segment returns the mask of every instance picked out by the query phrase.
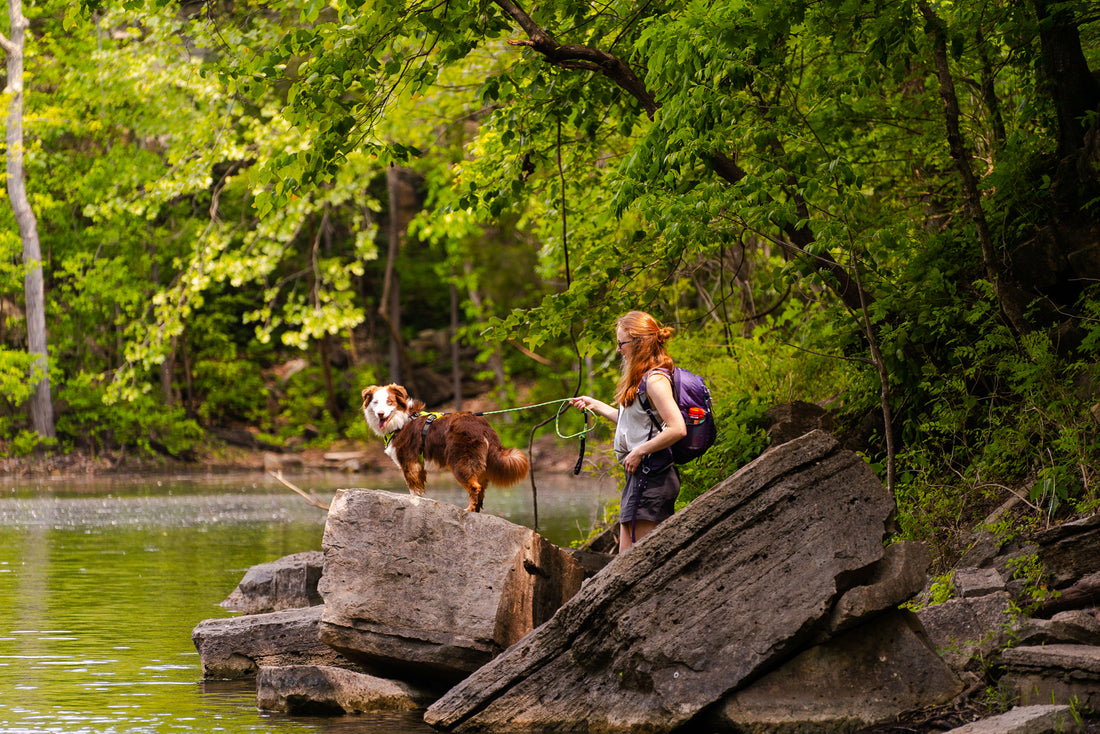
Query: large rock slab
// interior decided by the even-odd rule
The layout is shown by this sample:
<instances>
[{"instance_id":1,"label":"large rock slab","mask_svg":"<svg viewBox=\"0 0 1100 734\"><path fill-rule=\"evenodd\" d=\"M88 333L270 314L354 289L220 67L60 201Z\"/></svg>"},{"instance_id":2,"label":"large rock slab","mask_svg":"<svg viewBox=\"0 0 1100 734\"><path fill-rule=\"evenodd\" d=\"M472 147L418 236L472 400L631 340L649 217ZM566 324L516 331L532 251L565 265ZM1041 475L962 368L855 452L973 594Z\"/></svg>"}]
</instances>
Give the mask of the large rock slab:
<instances>
[{"instance_id":1,"label":"large rock slab","mask_svg":"<svg viewBox=\"0 0 1100 734\"><path fill-rule=\"evenodd\" d=\"M1100 647L1088 645L1054 644L1038 646L1023 646L1004 650L1002 657L1009 670L1001 684L1023 704L1072 704L1084 710L1100 711Z\"/></svg>"},{"instance_id":2,"label":"large rock slab","mask_svg":"<svg viewBox=\"0 0 1100 734\"><path fill-rule=\"evenodd\" d=\"M580 588L585 571L570 554L531 530L485 513L469 513L454 505L402 494L366 489L341 489L332 502L323 540L326 566L318 588L325 602L320 639L381 676L456 682L545 621Z\"/></svg>"},{"instance_id":3,"label":"large rock slab","mask_svg":"<svg viewBox=\"0 0 1100 734\"><path fill-rule=\"evenodd\" d=\"M962 599L950 599L942 603L922 608L917 613L920 620L933 644L948 663L956 670L980 670L994 654L1009 641L1012 633L1018 623L1014 618L1012 600L1007 592L1002 591L979 597Z\"/></svg>"},{"instance_id":4,"label":"large rock slab","mask_svg":"<svg viewBox=\"0 0 1100 734\"><path fill-rule=\"evenodd\" d=\"M1100 545L1100 515L1093 515L1086 518L1062 524L1031 536L1031 540L1038 546L1038 555L1049 584L1053 588L1059 589L1087 575L1100 572L1100 553L1095 552Z\"/></svg>"},{"instance_id":5,"label":"large rock slab","mask_svg":"<svg viewBox=\"0 0 1100 734\"><path fill-rule=\"evenodd\" d=\"M1033 706L1018 706L1003 714L986 718L949 730L948 734L1072 734L1086 730L1075 718L1073 710L1069 705L1035 705Z\"/></svg>"},{"instance_id":6,"label":"large rock slab","mask_svg":"<svg viewBox=\"0 0 1100 734\"><path fill-rule=\"evenodd\" d=\"M883 556L883 533L895 507L892 498L863 460L820 431L774 448L700 497L594 576L552 619L466 679L429 708L424 719L434 727L450 730L671 731L689 722L706 707L796 655L827 624L835 600Z\"/></svg>"},{"instance_id":7,"label":"large rock slab","mask_svg":"<svg viewBox=\"0 0 1100 734\"><path fill-rule=\"evenodd\" d=\"M931 647L913 613L896 610L805 651L784 666L725 698L712 723L714 731L765 732L772 734L818 732L847 732L894 720L899 713L942 703L962 691L963 684Z\"/></svg>"},{"instance_id":8,"label":"large rock slab","mask_svg":"<svg viewBox=\"0 0 1100 734\"><path fill-rule=\"evenodd\" d=\"M317 589L318 582L322 574L324 558L322 551L308 551L294 554L266 563L257 564L249 569L239 584L220 605L224 608L248 614L256 614L319 605L323 601Z\"/></svg>"},{"instance_id":9,"label":"large rock slab","mask_svg":"<svg viewBox=\"0 0 1100 734\"><path fill-rule=\"evenodd\" d=\"M257 674L257 705L258 709L280 711L296 715L327 715L416 709L430 701L430 695L405 683L376 677L361 673L331 666L296 665L277 667L262 667Z\"/></svg>"},{"instance_id":10,"label":"large rock slab","mask_svg":"<svg viewBox=\"0 0 1100 734\"><path fill-rule=\"evenodd\" d=\"M333 665L343 667L355 667L352 663L321 641L319 630L322 608L317 606L260 614L203 620L192 631L192 639L199 654L204 679L234 679L254 676L260 667L304 664Z\"/></svg>"},{"instance_id":11,"label":"large rock slab","mask_svg":"<svg viewBox=\"0 0 1100 734\"><path fill-rule=\"evenodd\" d=\"M832 612L828 631L832 633L850 628L885 609L896 607L910 599L922 590L927 578L927 571L931 563L930 553L922 542L904 541L888 545L882 558L870 568L870 577L866 583L849 589L837 602Z\"/></svg>"}]
</instances>

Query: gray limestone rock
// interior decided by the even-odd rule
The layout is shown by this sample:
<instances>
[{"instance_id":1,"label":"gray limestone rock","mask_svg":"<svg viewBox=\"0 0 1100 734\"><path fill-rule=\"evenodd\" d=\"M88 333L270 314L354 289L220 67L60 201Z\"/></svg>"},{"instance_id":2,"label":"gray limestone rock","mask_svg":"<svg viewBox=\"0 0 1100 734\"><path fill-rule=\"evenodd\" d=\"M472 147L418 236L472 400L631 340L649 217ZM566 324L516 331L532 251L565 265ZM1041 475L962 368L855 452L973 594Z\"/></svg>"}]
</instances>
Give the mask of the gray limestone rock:
<instances>
[{"instance_id":1,"label":"gray limestone rock","mask_svg":"<svg viewBox=\"0 0 1100 734\"><path fill-rule=\"evenodd\" d=\"M246 614L255 614L318 605L323 602L316 587L322 574L324 557L321 551L308 551L290 555L271 562L259 564L249 569L239 584L219 606Z\"/></svg>"},{"instance_id":2,"label":"gray limestone rock","mask_svg":"<svg viewBox=\"0 0 1100 734\"><path fill-rule=\"evenodd\" d=\"M349 661L321 641L319 631L322 607L317 606L235 617L208 619L197 625L192 632L192 640L199 653L204 679L231 679L252 677L260 667L299 664L319 664L354 667Z\"/></svg>"},{"instance_id":3,"label":"gray limestone rock","mask_svg":"<svg viewBox=\"0 0 1100 734\"><path fill-rule=\"evenodd\" d=\"M830 621L829 630L833 632L849 628L870 616L880 613L885 609L896 607L916 595L924 586L931 557L926 545L918 542L898 542L887 547L881 560L871 567L871 575L866 583L849 589L838 601L833 610Z\"/></svg>"},{"instance_id":4,"label":"gray limestone rock","mask_svg":"<svg viewBox=\"0 0 1100 734\"><path fill-rule=\"evenodd\" d=\"M769 451L697 499L592 578L547 622L462 682L429 708L424 720L436 728L459 731L494 729L576 731L671 731L686 724L706 708L753 679L797 655L827 623L834 603L854 578L866 578L867 569L882 558L884 529L894 509L893 499L863 460L818 430Z\"/></svg>"},{"instance_id":5,"label":"gray limestone rock","mask_svg":"<svg viewBox=\"0 0 1100 734\"><path fill-rule=\"evenodd\" d=\"M951 730L946 734L1073 734L1084 730L1075 720L1070 707L1063 705L1035 705L1033 706L1017 706L1004 714L986 718Z\"/></svg>"},{"instance_id":6,"label":"gray limestone rock","mask_svg":"<svg viewBox=\"0 0 1100 734\"><path fill-rule=\"evenodd\" d=\"M779 734L801 732L845 732L891 721L900 713L942 703L962 691L962 683L931 647L913 613L895 610L804 652L775 671L725 698L713 722L715 730Z\"/></svg>"},{"instance_id":7,"label":"gray limestone rock","mask_svg":"<svg viewBox=\"0 0 1100 734\"><path fill-rule=\"evenodd\" d=\"M1011 615L1012 607L1010 594L1002 591L980 597L964 599L959 598L923 608L917 614L929 637L946 661L957 670L976 669L1010 639L1012 630L1019 624Z\"/></svg>"},{"instance_id":8,"label":"gray limestone rock","mask_svg":"<svg viewBox=\"0 0 1100 734\"><path fill-rule=\"evenodd\" d=\"M1039 646L1023 646L1004 650L1002 657L1009 670L1002 680L1002 686L1022 704L1073 704L1080 709L1095 711L1100 710L1100 647L1088 645L1055 644Z\"/></svg>"},{"instance_id":9,"label":"gray limestone rock","mask_svg":"<svg viewBox=\"0 0 1100 734\"><path fill-rule=\"evenodd\" d=\"M331 666L296 665L260 668L257 677L257 707L263 710L274 710L298 715L345 714L393 710L411 710L421 707L431 699L430 694L404 683Z\"/></svg>"},{"instance_id":10,"label":"gray limestone rock","mask_svg":"<svg viewBox=\"0 0 1100 734\"><path fill-rule=\"evenodd\" d=\"M378 670L388 677L396 672L407 678L461 679L546 620L578 590L584 577L584 569L571 555L533 531L486 513L470 513L454 505L404 494L365 489L343 489L333 499L323 539L325 562L319 589L325 602L321 625L321 639L371 671Z\"/></svg>"}]
</instances>

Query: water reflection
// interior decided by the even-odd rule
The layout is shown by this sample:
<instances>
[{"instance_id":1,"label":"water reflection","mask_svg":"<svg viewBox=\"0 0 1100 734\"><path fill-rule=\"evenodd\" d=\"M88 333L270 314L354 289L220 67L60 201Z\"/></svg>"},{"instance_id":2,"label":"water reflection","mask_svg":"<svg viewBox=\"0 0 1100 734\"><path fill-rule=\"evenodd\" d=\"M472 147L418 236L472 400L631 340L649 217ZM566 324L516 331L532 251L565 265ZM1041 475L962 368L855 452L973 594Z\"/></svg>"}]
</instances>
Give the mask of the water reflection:
<instances>
[{"instance_id":1,"label":"water reflection","mask_svg":"<svg viewBox=\"0 0 1100 734\"><path fill-rule=\"evenodd\" d=\"M152 732L213 731L430 733L416 712L325 718L290 717L256 710L253 682L202 682L198 656L190 640L191 629L203 619L229 615L218 606L250 566L303 550L320 549L325 515L267 476L249 475L199 478L177 477L49 483L42 485L0 483L0 703L0 732ZM586 534L615 490L597 482L539 482L540 531L564 545ZM486 499L486 511L529 526L534 518L529 486L493 490ZM328 499L337 487L363 484L345 475L296 477L294 482ZM437 480L428 486L430 497L465 506L462 489Z\"/></svg>"}]
</instances>

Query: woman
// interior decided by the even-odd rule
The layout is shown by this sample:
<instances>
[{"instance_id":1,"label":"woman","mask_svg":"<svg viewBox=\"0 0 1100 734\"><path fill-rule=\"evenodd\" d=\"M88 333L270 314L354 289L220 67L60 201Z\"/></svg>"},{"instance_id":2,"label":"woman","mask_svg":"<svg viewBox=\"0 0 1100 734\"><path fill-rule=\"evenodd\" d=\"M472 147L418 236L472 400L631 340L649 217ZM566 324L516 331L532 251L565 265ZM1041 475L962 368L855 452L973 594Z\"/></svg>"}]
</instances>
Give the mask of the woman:
<instances>
[{"instance_id":1,"label":"woman","mask_svg":"<svg viewBox=\"0 0 1100 734\"><path fill-rule=\"evenodd\" d=\"M616 424L614 450L627 475L621 503L619 553L623 552L673 514L675 501L680 489L680 482L668 447L686 435L686 426L674 399L671 381L673 362L664 345L673 335L673 329L661 326L650 314L633 310L618 320L616 331L617 350L622 356L622 370L614 399L618 408L586 395L573 398L570 404L580 409L588 409ZM661 417L661 428L654 426L639 397L640 387L654 411Z\"/></svg>"}]
</instances>

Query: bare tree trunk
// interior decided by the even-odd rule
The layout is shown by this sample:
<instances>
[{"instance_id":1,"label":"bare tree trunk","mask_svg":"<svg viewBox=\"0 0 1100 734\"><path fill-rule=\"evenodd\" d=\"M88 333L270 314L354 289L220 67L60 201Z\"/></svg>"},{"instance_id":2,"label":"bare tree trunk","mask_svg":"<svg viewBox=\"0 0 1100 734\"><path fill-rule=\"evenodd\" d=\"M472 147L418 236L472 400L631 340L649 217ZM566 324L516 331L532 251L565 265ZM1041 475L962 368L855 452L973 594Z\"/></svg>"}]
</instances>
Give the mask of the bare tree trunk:
<instances>
[{"instance_id":1,"label":"bare tree trunk","mask_svg":"<svg viewBox=\"0 0 1100 734\"><path fill-rule=\"evenodd\" d=\"M322 368L326 394L325 406L327 410L337 425L341 422L343 412L341 404L336 393L332 373L331 340L329 334L325 331L318 341L320 363ZM330 217L327 207L320 221L311 251L311 304L314 309L320 309L319 291L321 280L319 260L319 250L322 243L326 243L326 252L331 249L329 245L330 229Z\"/></svg>"},{"instance_id":2,"label":"bare tree trunk","mask_svg":"<svg viewBox=\"0 0 1100 734\"><path fill-rule=\"evenodd\" d=\"M400 331L400 286L396 268L397 261L400 251L402 229L400 216L401 200L399 181L399 172L396 166L391 165L387 169L387 188L389 215L388 252L378 312L388 327L390 338L390 381L413 388L411 370L407 370L404 346Z\"/></svg>"},{"instance_id":3,"label":"bare tree trunk","mask_svg":"<svg viewBox=\"0 0 1100 734\"><path fill-rule=\"evenodd\" d=\"M173 385L174 381L174 370L179 337L178 339L178 335L171 338L171 348L165 359L160 366L160 376L163 402L165 406L170 407L174 406L176 402Z\"/></svg>"},{"instance_id":4,"label":"bare tree trunk","mask_svg":"<svg viewBox=\"0 0 1100 734\"><path fill-rule=\"evenodd\" d=\"M450 286L451 327L450 332L451 341L452 375L455 409L461 412L463 399L462 390L462 371L460 361L460 346L458 340L459 316L459 301L456 287L453 282Z\"/></svg>"},{"instance_id":5,"label":"bare tree trunk","mask_svg":"<svg viewBox=\"0 0 1100 734\"><path fill-rule=\"evenodd\" d=\"M35 371L39 379L29 403L29 412L32 428L41 436L51 438L56 436L54 423L48 367L48 346L45 321L45 301L41 251L35 216L28 200L25 184L23 165L23 63L26 32L30 22L23 16L21 0L8 0L11 27L11 40L0 34L0 44L7 54L7 90L11 96L6 138L7 146L7 191L23 244L23 260L26 271L25 282L26 315L29 353L36 356Z\"/></svg>"}]
</instances>

